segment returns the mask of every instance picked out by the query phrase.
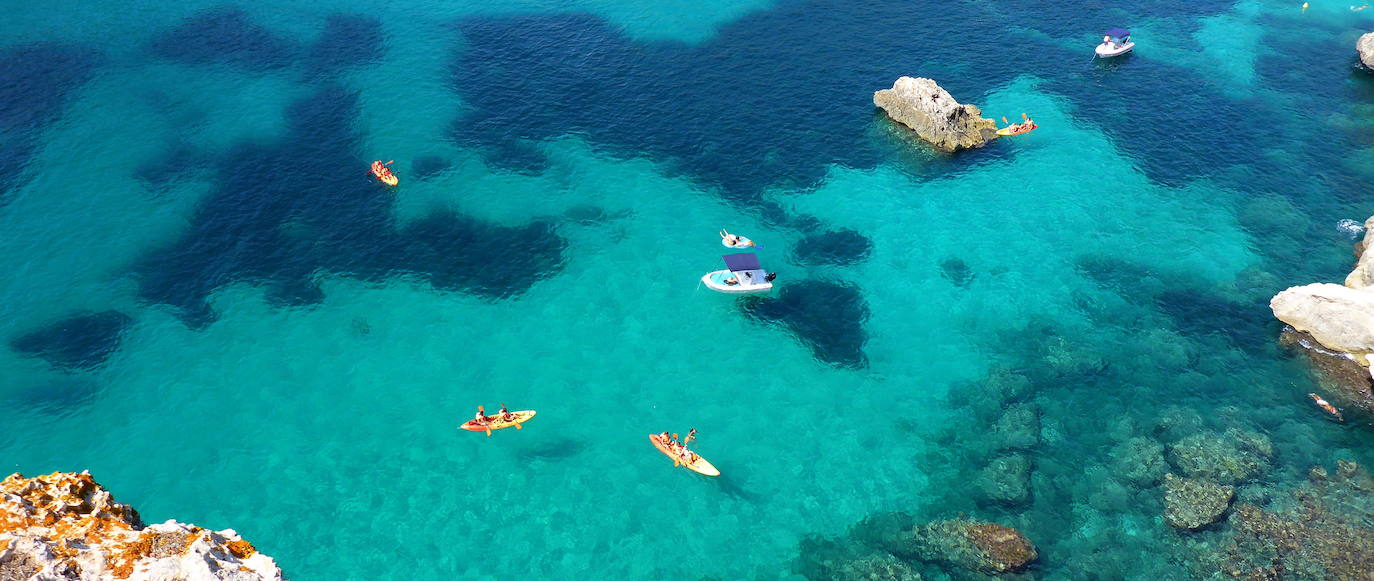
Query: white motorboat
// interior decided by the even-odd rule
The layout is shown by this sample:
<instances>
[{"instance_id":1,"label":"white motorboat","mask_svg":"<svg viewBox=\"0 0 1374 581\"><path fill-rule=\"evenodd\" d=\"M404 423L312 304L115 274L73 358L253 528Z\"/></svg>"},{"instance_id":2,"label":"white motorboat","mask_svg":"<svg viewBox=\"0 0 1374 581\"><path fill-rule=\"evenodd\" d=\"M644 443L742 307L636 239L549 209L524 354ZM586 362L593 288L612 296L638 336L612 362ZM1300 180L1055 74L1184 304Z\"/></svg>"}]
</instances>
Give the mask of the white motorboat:
<instances>
[{"instance_id":1,"label":"white motorboat","mask_svg":"<svg viewBox=\"0 0 1374 581\"><path fill-rule=\"evenodd\" d=\"M1095 52L1097 57L1107 58L1121 55L1130 52L1134 46L1134 42L1130 40L1130 35L1129 31L1119 28L1114 28L1105 32L1102 43L1096 47Z\"/></svg>"},{"instance_id":2,"label":"white motorboat","mask_svg":"<svg viewBox=\"0 0 1374 581\"><path fill-rule=\"evenodd\" d=\"M768 273L760 267L756 254L752 253L740 253L723 255L727 269L710 272L702 276L701 281L711 290L728 294L760 294L770 292L773 286L772 282L776 277L776 273Z\"/></svg>"}]
</instances>

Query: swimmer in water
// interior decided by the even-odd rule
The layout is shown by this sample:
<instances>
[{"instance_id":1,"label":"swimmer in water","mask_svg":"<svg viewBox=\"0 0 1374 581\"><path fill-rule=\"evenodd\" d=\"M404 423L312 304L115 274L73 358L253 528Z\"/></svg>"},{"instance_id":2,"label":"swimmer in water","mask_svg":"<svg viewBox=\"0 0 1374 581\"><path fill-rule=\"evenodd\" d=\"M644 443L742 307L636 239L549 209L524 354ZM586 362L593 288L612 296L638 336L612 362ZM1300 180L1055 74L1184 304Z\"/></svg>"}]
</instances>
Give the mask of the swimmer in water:
<instances>
[{"instance_id":1,"label":"swimmer in water","mask_svg":"<svg viewBox=\"0 0 1374 581\"><path fill-rule=\"evenodd\" d=\"M1369 8L1369 4L1364 4L1366 5L1358 6L1360 7L1351 6L1348 8L1352 11L1358 12L1363 10Z\"/></svg>"},{"instance_id":2,"label":"swimmer in water","mask_svg":"<svg viewBox=\"0 0 1374 581\"><path fill-rule=\"evenodd\" d=\"M1343 416L1336 407L1314 393L1308 393L1309 397L1320 407L1336 418L1339 421L1343 421Z\"/></svg>"}]
</instances>

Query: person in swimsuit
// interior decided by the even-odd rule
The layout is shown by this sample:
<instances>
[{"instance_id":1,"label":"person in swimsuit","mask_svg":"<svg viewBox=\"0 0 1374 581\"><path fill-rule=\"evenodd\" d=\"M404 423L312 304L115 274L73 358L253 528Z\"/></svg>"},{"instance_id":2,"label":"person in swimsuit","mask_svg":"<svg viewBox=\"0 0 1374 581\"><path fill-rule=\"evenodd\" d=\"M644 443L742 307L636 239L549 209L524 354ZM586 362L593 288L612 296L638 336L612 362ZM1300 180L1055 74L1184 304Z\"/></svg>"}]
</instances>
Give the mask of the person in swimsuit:
<instances>
[{"instance_id":1,"label":"person in swimsuit","mask_svg":"<svg viewBox=\"0 0 1374 581\"><path fill-rule=\"evenodd\" d=\"M501 407L499 413L500 419L507 422L516 420L516 416L508 411L506 405L502 402Z\"/></svg>"}]
</instances>

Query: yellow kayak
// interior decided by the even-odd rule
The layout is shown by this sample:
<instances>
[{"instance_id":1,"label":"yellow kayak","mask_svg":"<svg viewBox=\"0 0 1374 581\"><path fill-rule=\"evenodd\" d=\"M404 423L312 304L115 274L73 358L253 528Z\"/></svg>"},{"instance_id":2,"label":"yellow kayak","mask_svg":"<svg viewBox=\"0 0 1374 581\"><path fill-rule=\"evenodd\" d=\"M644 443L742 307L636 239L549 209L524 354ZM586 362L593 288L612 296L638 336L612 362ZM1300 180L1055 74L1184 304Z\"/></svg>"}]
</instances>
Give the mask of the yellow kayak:
<instances>
[{"instance_id":1,"label":"yellow kayak","mask_svg":"<svg viewBox=\"0 0 1374 581\"><path fill-rule=\"evenodd\" d=\"M537 415L535 410L524 410L522 411L509 412L512 417L510 420L503 420L497 415L489 416L486 425L478 424L475 419L467 422L460 426L460 429L471 431L482 431L497 430L512 427L516 427Z\"/></svg>"},{"instance_id":2,"label":"yellow kayak","mask_svg":"<svg viewBox=\"0 0 1374 581\"><path fill-rule=\"evenodd\" d=\"M687 462L683 461L682 453L669 449L666 442L657 434L650 434L649 439L659 451L683 465L690 470L708 476L719 476L720 472L710 463L698 454L692 453L692 462Z\"/></svg>"}]
</instances>

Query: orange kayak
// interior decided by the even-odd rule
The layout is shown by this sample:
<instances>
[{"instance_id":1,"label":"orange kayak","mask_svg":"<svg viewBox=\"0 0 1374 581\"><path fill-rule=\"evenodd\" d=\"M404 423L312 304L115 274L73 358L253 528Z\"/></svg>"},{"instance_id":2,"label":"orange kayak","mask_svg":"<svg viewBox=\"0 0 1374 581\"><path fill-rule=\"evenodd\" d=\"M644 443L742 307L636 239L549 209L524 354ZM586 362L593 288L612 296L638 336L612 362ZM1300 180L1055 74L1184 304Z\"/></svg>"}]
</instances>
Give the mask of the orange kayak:
<instances>
[{"instance_id":1,"label":"orange kayak","mask_svg":"<svg viewBox=\"0 0 1374 581\"><path fill-rule=\"evenodd\" d=\"M396 186L399 182L398 177L388 169L380 160L372 162L371 169L374 176L382 182L389 186Z\"/></svg>"},{"instance_id":2,"label":"orange kayak","mask_svg":"<svg viewBox=\"0 0 1374 581\"><path fill-rule=\"evenodd\" d=\"M1010 127L999 129L996 133L1000 136L1012 136L1027 133L1038 128L1038 125L1032 123L1028 124L1024 124L1020 127L1014 130Z\"/></svg>"},{"instance_id":3,"label":"orange kayak","mask_svg":"<svg viewBox=\"0 0 1374 581\"><path fill-rule=\"evenodd\" d=\"M533 418L536 414L536 410L524 410L522 411L509 412L514 417L510 420L503 420L496 416L490 416L488 422L485 426L477 424L475 420L470 420L461 425L459 429L470 431L477 431L498 430L517 426Z\"/></svg>"},{"instance_id":4,"label":"orange kayak","mask_svg":"<svg viewBox=\"0 0 1374 581\"><path fill-rule=\"evenodd\" d=\"M679 462L692 471L709 476L719 476L720 472L711 464L698 454L692 453L693 460L690 463L683 461L682 454L677 451L670 449L665 441L657 434L650 434L649 439L658 450L669 457Z\"/></svg>"}]
</instances>

